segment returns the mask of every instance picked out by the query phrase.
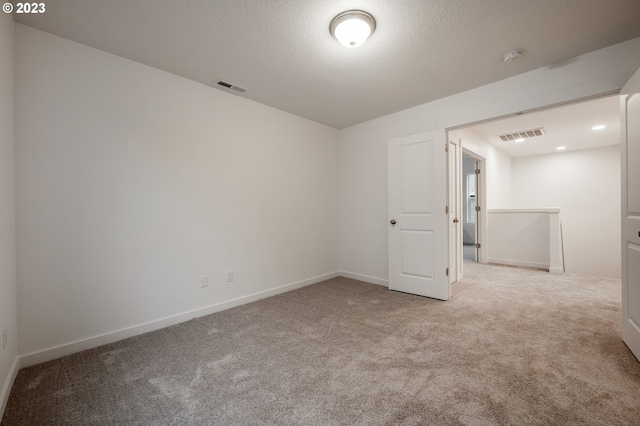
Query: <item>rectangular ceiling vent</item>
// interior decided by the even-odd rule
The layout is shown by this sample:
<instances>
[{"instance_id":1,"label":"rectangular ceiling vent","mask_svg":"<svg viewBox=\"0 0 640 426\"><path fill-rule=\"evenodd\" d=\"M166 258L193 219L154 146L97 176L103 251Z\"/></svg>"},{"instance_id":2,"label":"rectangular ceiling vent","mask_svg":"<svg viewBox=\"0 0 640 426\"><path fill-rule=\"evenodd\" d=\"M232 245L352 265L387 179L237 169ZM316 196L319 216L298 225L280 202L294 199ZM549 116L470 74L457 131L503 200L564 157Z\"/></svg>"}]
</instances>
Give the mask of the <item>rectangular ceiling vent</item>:
<instances>
[{"instance_id":1,"label":"rectangular ceiling vent","mask_svg":"<svg viewBox=\"0 0 640 426\"><path fill-rule=\"evenodd\" d=\"M237 85L223 81L224 80L217 80L215 84L224 88L236 91L236 92L243 93L247 91L247 89Z\"/></svg>"},{"instance_id":2,"label":"rectangular ceiling vent","mask_svg":"<svg viewBox=\"0 0 640 426\"><path fill-rule=\"evenodd\" d=\"M533 129L522 131L514 132L500 135L496 136L505 142L519 140L545 135L544 128L536 128L538 129Z\"/></svg>"}]
</instances>

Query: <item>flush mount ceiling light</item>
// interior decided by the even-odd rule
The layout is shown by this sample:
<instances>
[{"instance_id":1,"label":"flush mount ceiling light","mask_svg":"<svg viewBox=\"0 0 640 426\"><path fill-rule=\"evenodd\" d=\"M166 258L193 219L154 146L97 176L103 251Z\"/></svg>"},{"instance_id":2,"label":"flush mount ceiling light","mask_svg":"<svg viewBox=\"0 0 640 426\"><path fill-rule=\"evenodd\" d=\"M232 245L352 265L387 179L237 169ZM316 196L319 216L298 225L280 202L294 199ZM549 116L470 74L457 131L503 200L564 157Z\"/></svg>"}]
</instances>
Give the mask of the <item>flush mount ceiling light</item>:
<instances>
[{"instance_id":1,"label":"flush mount ceiling light","mask_svg":"<svg viewBox=\"0 0 640 426\"><path fill-rule=\"evenodd\" d=\"M332 21L330 25L330 31L332 36L345 47L350 48L354 48L362 45L375 30L376 24L373 16L366 12L358 10L350 10L337 15Z\"/></svg>"},{"instance_id":2,"label":"flush mount ceiling light","mask_svg":"<svg viewBox=\"0 0 640 426\"><path fill-rule=\"evenodd\" d=\"M604 125L597 125L592 127L592 130L596 131L601 130L606 128L606 126Z\"/></svg>"}]
</instances>

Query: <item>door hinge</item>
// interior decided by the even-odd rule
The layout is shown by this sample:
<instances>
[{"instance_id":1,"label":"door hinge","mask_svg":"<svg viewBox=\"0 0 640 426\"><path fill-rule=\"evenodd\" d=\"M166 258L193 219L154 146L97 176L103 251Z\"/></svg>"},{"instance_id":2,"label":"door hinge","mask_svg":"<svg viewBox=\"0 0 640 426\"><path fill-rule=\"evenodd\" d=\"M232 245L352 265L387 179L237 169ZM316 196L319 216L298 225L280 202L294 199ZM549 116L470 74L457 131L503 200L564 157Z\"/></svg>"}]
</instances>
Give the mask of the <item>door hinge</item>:
<instances>
[{"instance_id":1,"label":"door hinge","mask_svg":"<svg viewBox=\"0 0 640 426\"><path fill-rule=\"evenodd\" d=\"M449 268L446 268L446 276L449 276Z\"/></svg>"},{"instance_id":2,"label":"door hinge","mask_svg":"<svg viewBox=\"0 0 640 426\"><path fill-rule=\"evenodd\" d=\"M479 243L477 243L476 242L475 247L479 249L480 247L481 249L481 244Z\"/></svg>"},{"instance_id":3,"label":"door hinge","mask_svg":"<svg viewBox=\"0 0 640 426\"><path fill-rule=\"evenodd\" d=\"M480 206L476 206L475 209L476 213L477 212L481 210Z\"/></svg>"},{"instance_id":4,"label":"door hinge","mask_svg":"<svg viewBox=\"0 0 640 426\"><path fill-rule=\"evenodd\" d=\"M448 152L448 144L445 143L445 152Z\"/></svg>"},{"instance_id":5,"label":"door hinge","mask_svg":"<svg viewBox=\"0 0 640 426\"><path fill-rule=\"evenodd\" d=\"M449 209L448 206L445 206L445 214L448 214L449 213Z\"/></svg>"},{"instance_id":6,"label":"door hinge","mask_svg":"<svg viewBox=\"0 0 640 426\"><path fill-rule=\"evenodd\" d=\"M480 174L480 169L475 169L475 174L478 175Z\"/></svg>"}]
</instances>

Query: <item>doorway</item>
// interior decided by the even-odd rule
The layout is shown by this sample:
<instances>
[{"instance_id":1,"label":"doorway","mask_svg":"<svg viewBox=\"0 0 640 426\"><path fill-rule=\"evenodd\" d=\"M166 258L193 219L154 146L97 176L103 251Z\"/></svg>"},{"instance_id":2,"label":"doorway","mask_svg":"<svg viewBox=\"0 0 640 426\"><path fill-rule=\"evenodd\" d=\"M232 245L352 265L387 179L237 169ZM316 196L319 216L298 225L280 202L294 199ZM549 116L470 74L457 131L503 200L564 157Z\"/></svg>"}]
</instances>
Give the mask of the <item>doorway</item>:
<instances>
[{"instance_id":1,"label":"doorway","mask_svg":"<svg viewBox=\"0 0 640 426\"><path fill-rule=\"evenodd\" d=\"M525 214L525 210L559 209L562 231L561 253L568 273L614 278L620 278L619 221L620 216L617 197L620 178L620 142L619 97L610 95L526 113L517 116L487 121L449 130L450 138L460 140L463 153L463 175L458 177L464 191L462 202L467 204L463 218L463 257L467 261L472 259L481 263L502 263L495 260L520 261L519 245L508 252L512 257L501 256L504 250L497 253L497 241L503 241L487 225L489 215L495 221L498 213L512 212ZM488 198L476 218L476 243L482 246L474 254L472 220L468 206L481 199L483 193ZM468 174L473 166L473 158L487 170L476 178L477 191L474 197L470 197ZM538 250L531 240L513 239L524 244L528 255ZM483 222L487 233L484 242L480 236ZM598 173L584 173L595 169Z\"/></svg>"},{"instance_id":2,"label":"doorway","mask_svg":"<svg viewBox=\"0 0 640 426\"><path fill-rule=\"evenodd\" d=\"M448 248L450 279L450 284L463 279L465 261L486 263L484 244L486 221L485 197L486 181L484 172L486 163L485 158L464 147L463 139L457 137L458 131L448 133L447 157L448 167L448 201L447 205L449 230L448 238L449 244Z\"/></svg>"},{"instance_id":3,"label":"doorway","mask_svg":"<svg viewBox=\"0 0 640 426\"><path fill-rule=\"evenodd\" d=\"M463 152L462 161L461 179L462 187L462 221L463 259L475 262L478 262L477 249L478 240L477 237L477 226L476 213L478 189L477 176L480 172L476 158L472 156L467 152Z\"/></svg>"}]
</instances>

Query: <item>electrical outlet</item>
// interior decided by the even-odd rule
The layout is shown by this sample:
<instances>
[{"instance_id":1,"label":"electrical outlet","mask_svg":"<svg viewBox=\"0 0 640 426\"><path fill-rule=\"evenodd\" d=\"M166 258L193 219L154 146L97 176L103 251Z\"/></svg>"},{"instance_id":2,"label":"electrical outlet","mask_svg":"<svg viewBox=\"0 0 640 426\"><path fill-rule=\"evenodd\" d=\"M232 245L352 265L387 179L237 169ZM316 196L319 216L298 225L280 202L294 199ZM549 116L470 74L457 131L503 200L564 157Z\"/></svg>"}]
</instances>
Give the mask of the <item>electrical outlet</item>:
<instances>
[{"instance_id":1,"label":"electrical outlet","mask_svg":"<svg viewBox=\"0 0 640 426\"><path fill-rule=\"evenodd\" d=\"M208 276L206 275L204 275L200 277L200 282L201 288L208 287Z\"/></svg>"},{"instance_id":2,"label":"electrical outlet","mask_svg":"<svg viewBox=\"0 0 640 426\"><path fill-rule=\"evenodd\" d=\"M8 343L7 329L5 328L3 329L2 338L2 348L3 350L7 347Z\"/></svg>"},{"instance_id":3,"label":"electrical outlet","mask_svg":"<svg viewBox=\"0 0 640 426\"><path fill-rule=\"evenodd\" d=\"M234 271L232 270L227 272L227 282L229 283L234 281Z\"/></svg>"}]
</instances>

